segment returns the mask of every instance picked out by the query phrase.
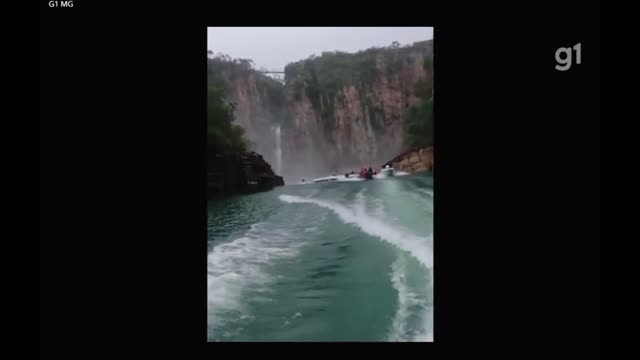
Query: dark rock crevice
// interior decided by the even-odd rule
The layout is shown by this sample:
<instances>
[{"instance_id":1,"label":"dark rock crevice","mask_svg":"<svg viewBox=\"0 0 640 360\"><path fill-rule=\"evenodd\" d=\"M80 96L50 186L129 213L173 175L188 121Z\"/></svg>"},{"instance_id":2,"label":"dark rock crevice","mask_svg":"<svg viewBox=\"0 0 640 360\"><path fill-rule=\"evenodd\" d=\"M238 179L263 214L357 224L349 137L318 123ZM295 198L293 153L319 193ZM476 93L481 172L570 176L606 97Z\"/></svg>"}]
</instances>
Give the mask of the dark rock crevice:
<instances>
[{"instance_id":1,"label":"dark rock crevice","mask_svg":"<svg viewBox=\"0 0 640 360\"><path fill-rule=\"evenodd\" d=\"M228 152L214 152L209 154L208 169L208 199L217 198L237 194L245 194L271 190L275 187L284 185L284 181L282 177L275 174L271 167L260 154L253 152L240 153Z\"/></svg>"}]
</instances>

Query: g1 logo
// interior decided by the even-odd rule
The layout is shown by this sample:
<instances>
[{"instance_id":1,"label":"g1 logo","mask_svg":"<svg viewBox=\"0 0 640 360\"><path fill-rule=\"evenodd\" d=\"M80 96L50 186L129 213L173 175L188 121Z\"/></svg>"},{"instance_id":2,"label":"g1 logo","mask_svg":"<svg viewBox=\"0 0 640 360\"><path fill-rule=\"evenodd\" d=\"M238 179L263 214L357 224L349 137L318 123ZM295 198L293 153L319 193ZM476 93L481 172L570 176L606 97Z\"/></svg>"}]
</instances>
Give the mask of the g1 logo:
<instances>
[{"instance_id":1,"label":"g1 logo","mask_svg":"<svg viewBox=\"0 0 640 360\"><path fill-rule=\"evenodd\" d=\"M555 58L558 64L555 67L556 70L561 71L565 71L570 69L572 65L572 54L574 49L576 53L576 64L581 64L581 42L572 47L574 48L566 47L562 47L557 49L555 54Z\"/></svg>"}]
</instances>

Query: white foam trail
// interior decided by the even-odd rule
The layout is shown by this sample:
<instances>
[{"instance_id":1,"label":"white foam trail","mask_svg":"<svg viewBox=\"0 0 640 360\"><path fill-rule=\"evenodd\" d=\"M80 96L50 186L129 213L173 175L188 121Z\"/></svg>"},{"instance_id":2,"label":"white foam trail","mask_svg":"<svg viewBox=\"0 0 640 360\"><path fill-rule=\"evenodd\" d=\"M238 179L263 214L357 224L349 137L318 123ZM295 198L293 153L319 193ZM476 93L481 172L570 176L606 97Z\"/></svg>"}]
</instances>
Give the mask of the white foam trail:
<instances>
[{"instance_id":1,"label":"white foam trail","mask_svg":"<svg viewBox=\"0 0 640 360\"><path fill-rule=\"evenodd\" d=\"M329 201L311 198L304 198L292 195L279 195L280 200L287 203L309 203L332 210L343 222L356 226L364 232L388 242L405 251L418 260L419 263L428 269L432 285L433 283L432 233L426 237L420 237L386 223L380 218L373 217L366 213L365 208L366 199L362 192L356 194L356 200L351 208ZM432 324L433 313L432 307L427 305L425 299L421 299L419 295L412 291L405 279L407 271L405 260L401 255L393 266L392 281L393 286L398 292L398 306L389 335L389 341L433 341ZM419 321L421 329L409 330L409 319L418 320L412 312L416 306L424 308ZM377 215L384 215L382 204L378 204ZM432 286L426 291L433 292Z\"/></svg>"},{"instance_id":2,"label":"white foam trail","mask_svg":"<svg viewBox=\"0 0 640 360\"><path fill-rule=\"evenodd\" d=\"M432 268L433 260L431 246L431 235L425 237L417 236L406 231L395 228L379 219L370 216L365 212L364 207L360 201L354 210L333 202L310 198L304 198L297 196L284 194L279 196L280 200L287 203L311 203L331 210L344 222L355 226L365 233L379 238L403 250L408 252L418 260L421 264L427 268Z\"/></svg>"},{"instance_id":3,"label":"white foam trail","mask_svg":"<svg viewBox=\"0 0 640 360\"><path fill-rule=\"evenodd\" d=\"M391 280L394 287L398 292L398 308L396 312L389 337L389 341L400 341L433 342L433 307L427 301L423 294L421 295L412 290L410 286L406 281L406 277L409 271L406 257L400 254L392 266ZM387 219L384 209L384 205L381 199L373 199L376 206L374 213L378 219ZM430 283L429 281L426 288L428 298L433 298L433 266L428 270ZM410 319L414 323L418 320L419 331L409 329L409 323ZM417 189L432 197L434 192L425 189ZM417 308L422 308L421 314L414 314L410 312ZM428 238L432 244L432 233ZM362 195L358 200L365 198ZM418 319L414 318L419 315Z\"/></svg>"},{"instance_id":4,"label":"white foam trail","mask_svg":"<svg viewBox=\"0 0 640 360\"><path fill-rule=\"evenodd\" d=\"M431 191L424 189L416 189L419 191L432 197L433 197L433 191Z\"/></svg>"},{"instance_id":5,"label":"white foam trail","mask_svg":"<svg viewBox=\"0 0 640 360\"><path fill-rule=\"evenodd\" d=\"M423 342L433 342L433 303L432 301L430 305L428 303L422 315L421 322L422 332L414 337L414 341ZM429 293L429 297L433 300L433 289L434 285L433 280L433 268L429 270L430 282L427 290Z\"/></svg>"},{"instance_id":6,"label":"white foam trail","mask_svg":"<svg viewBox=\"0 0 640 360\"><path fill-rule=\"evenodd\" d=\"M393 287L398 293L398 307L392 325L389 337L389 341L397 342L400 341L421 341L410 337L408 326L409 318L411 315L410 308L424 304L424 300L420 299L416 293L412 292L409 286L406 282L405 276L407 271L405 259L400 255L393 264L391 278Z\"/></svg>"},{"instance_id":7,"label":"white foam trail","mask_svg":"<svg viewBox=\"0 0 640 360\"><path fill-rule=\"evenodd\" d=\"M384 204L382 200L378 198L369 198L372 206L372 210L376 220L381 221L387 217L384 208ZM365 189L361 189L356 195L356 199L353 208L356 213L365 213L366 211L367 198L365 195Z\"/></svg>"},{"instance_id":8,"label":"white foam trail","mask_svg":"<svg viewBox=\"0 0 640 360\"><path fill-rule=\"evenodd\" d=\"M381 200L377 200L376 203L374 211L375 216L379 219L383 219L387 218L387 215L385 211L383 202Z\"/></svg>"},{"instance_id":9,"label":"white foam trail","mask_svg":"<svg viewBox=\"0 0 640 360\"><path fill-rule=\"evenodd\" d=\"M213 329L227 321L247 318L245 304L241 301L243 293L248 289L260 292L269 292L267 287L271 277L264 271L264 267L276 260L294 257L302 243L292 242L293 238L280 228L274 228L271 224L265 223L252 224L250 229L241 237L230 242L215 246L208 256L208 310L209 326Z\"/></svg>"},{"instance_id":10,"label":"white foam trail","mask_svg":"<svg viewBox=\"0 0 640 360\"><path fill-rule=\"evenodd\" d=\"M400 254L392 266L391 280L394 288L398 293L398 303L396 312L389 332L388 341L397 342L433 342L433 308L427 301L425 294L417 292L407 283L407 277L410 270L407 261L406 257ZM432 285L425 289L430 295L432 299Z\"/></svg>"},{"instance_id":11,"label":"white foam trail","mask_svg":"<svg viewBox=\"0 0 640 360\"><path fill-rule=\"evenodd\" d=\"M421 333L414 337L413 341L420 342L433 342L433 309L430 305L424 313L422 319L422 326L423 330Z\"/></svg>"}]
</instances>

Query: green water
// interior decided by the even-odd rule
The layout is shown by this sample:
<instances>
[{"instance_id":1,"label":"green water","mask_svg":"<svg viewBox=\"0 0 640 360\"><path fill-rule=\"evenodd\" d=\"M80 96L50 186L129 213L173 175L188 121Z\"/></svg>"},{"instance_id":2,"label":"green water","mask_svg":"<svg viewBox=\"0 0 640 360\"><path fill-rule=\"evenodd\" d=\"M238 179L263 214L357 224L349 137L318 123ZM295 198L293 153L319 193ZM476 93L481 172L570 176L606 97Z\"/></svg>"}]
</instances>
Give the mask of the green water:
<instances>
[{"instance_id":1,"label":"green water","mask_svg":"<svg viewBox=\"0 0 640 360\"><path fill-rule=\"evenodd\" d=\"M208 341L433 341L433 236L433 180L429 174L417 174L381 180L346 183L325 183L287 186L263 193L240 196L209 203L208 228Z\"/></svg>"}]
</instances>

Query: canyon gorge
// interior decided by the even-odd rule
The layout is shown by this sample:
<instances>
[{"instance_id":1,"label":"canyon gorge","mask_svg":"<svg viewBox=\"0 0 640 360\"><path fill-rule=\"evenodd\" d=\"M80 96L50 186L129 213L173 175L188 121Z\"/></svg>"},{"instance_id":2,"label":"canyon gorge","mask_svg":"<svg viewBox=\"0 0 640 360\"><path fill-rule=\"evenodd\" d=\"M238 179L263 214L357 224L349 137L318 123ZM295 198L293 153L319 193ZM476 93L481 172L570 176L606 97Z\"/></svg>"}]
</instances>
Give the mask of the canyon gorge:
<instances>
[{"instance_id":1,"label":"canyon gorge","mask_svg":"<svg viewBox=\"0 0 640 360\"><path fill-rule=\"evenodd\" d=\"M429 92L433 81L431 64L433 57L433 40L428 40L404 46L394 45L382 48L372 48L355 53L328 52L286 65L283 82L272 78L253 68L252 60L231 58L210 52L208 59L208 85L223 88L225 98L234 110L235 124L244 129L244 136L248 141L247 150L260 154L277 175L283 176L286 182L297 182L301 179L343 173L348 170L357 170L364 166L378 168L400 154L414 150L422 156L423 151L407 143L404 119L411 108L417 106L421 100L415 86L420 82L428 83ZM420 147L432 146L431 139ZM432 148L429 156L432 160Z\"/></svg>"}]
</instances>

